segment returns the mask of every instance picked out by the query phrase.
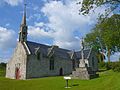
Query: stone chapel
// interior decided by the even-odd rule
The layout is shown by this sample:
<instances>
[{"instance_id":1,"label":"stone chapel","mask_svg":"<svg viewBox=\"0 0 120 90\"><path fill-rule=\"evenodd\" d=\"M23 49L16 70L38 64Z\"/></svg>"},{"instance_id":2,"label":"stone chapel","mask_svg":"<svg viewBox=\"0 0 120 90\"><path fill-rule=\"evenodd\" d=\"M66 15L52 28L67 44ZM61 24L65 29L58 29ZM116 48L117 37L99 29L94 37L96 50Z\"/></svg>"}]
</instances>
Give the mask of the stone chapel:
<instances>
[{"instance_id":1,"label":"stone chapel","mask_svg":"<svg viewBox=\"0 0 120 90\"><path fill-rule=\"evenodd\" d=\"M28 41L27 38L27 32L28 30L26 20L26 6L25 4L25 8L23 16L21 26L20 24L19 40L13 54L12 58L8 61L6 69L6 76L7 78L16 79L23 79L23 80L32 78L36 78L52 76L56 76L69 75L76 71L76 69L80 67L80 62L82 58L81 51L77 51L77 52L65 49L59 48L59 46L54 45L50 46L34 42ZM98 69L98 62L97 58L93 49L85 49L87 50L83 50L84 56L85 65L89 68L91 72L96 72Z\"/></svg>"}]
</instances>

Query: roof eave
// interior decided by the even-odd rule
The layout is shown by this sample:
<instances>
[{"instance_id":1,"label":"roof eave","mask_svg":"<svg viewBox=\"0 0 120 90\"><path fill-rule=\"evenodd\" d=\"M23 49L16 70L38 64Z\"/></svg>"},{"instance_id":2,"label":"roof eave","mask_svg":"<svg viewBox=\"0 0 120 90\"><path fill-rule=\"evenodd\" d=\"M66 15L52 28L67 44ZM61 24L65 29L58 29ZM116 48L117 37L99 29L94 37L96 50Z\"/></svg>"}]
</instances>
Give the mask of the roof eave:
<instances>
[{"instance_id":1,"label":"roof eave","mask_svg":"<svg viewBox=\"0 0 120 90\"><path fill-rule=\"evenodd\" d=\"M31 55L30 49L28 47L26 43L27 42L22 43L24 44L27 51L28 55Z\"/></svg>"},{"instance_id":2,"label":"roof eave","mask_svg":"<svg viewBox=\"0 0 120 90\"><path fill-rule=\"evenodd\" d=\"M92 51L92 48L90 48L89 54L88 54L87 58L88 60Z\"/></svg>"}]
</instances>

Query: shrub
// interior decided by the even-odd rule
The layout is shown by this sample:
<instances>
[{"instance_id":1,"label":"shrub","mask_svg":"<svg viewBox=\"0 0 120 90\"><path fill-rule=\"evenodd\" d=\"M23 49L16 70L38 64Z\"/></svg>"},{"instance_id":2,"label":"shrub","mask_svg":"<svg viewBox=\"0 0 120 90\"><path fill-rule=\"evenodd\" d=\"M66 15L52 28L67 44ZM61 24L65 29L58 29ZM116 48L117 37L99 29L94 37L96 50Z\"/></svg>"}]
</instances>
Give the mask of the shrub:
<instances>
[{"instance_id":1,"label":"shrub","mask_svg":"<svg viewBox=\"0 0 120 90\"><path fill-rule=\"evenodd\" d=\"M110 70L111 69L115 72L120 72L120 61L118 62L100 62L99 65L99 69L103 69Z\"/></svg>"},{"instance_id":2,"label":"shrub","mask_svg":"<svg viewBox=\"0 0 120 90\"><path fill-rule=\"evenodd\" d=\"M5 69L6 67L6 63L0 63L0 69Z\"/></svg>"},{"instance_id":3,"label":"shrub","mask_svg":"<svg viewBox=\"0 0 120 90\"><path fill-rule=\"evenodd\" d=\"M106 63L105 62L101 62L98 64L99 68L100 69L106 69Z\"/></svg>"},{"instance_id":4,"label":"shrub","mask_svg":"<svg viewBox=\"0 0 120 90\"><path fill-rule=\"evenodd\" d=\"M115 72L120 72L120 62L113 62L112 65L112 70Z\"/></svg>"},{"instance_id":5,"label":"shrub","mask_svg":"<svg viewBox=\"0 0 120 90\"><path fill-rule=\"evenodd\" d=\"M105 65L106 69L108 70L112 69L112 63L114 62L107 62Z\"/></svg>"}]
</instances>

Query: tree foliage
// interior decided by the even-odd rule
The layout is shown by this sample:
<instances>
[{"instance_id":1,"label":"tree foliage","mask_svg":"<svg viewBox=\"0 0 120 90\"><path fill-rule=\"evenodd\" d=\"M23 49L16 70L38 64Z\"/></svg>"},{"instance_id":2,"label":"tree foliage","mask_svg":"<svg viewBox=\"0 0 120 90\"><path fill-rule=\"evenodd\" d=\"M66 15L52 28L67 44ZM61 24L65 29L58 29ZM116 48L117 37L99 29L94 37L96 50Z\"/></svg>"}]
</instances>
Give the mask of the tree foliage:
<instances>
[{"instance_id":1,"label":"tree foliage","mask_svg":"<svg viewBox=\"0 0 120 90\"><path fill-rule=\"evenodd\" d=\"M88 14L90 10L94 9L92 8L100 7L102 5L108 4L109 5L108 9L109 7L110 11L112 11L118 7L119 7L120 3L120 0L83 0L83 2L78 2L77 4L81 4L82 3L82 7L80 11L81 12L84 14ZM81 1L82 0L80 0L80 1Z\"/></svg>"},{"instance_id":2,"label":"tree foliage","mask_svg":"<svg viewBox=\"0 0 120 90\"><path fill-rule=\"evenodd\" d=\"M100 30L102 35L102 39L105 44L108 48L112 48L114 46L120 47L120 38L119 40L120 36L120 15L114 14L116 15L114 15L110 18L106 19L102 24L101 22L98 26L99 31Z\"/></svg>"},{"instance_id":3,"label":"tree foliage","mask_svg":"<svg viewBox=\"0 0 120 90\"><path fill-rule=\"evenodd\" d=\"M91 46L98 51L99 51L99 48L103 49L108 51L108 58L110 61L110 56L111 52L115 51L117 46L117 49L120 49L120 15L116 14L114 15L109 18L105 19L105 21L103 22L98 23L95 27L91 32L92 33L87 34L85 38L85 41L87 45Z\"/></svg>"},{"instance_id":4,"label":"tree foliage","mask_svg":"<svg viewBox=\"0 0 120 90\"><path fill-rule=\"evenodd\" d=\"M6 67L6 63L2 63L4 62L0 63L0 69L5 69Z\"/></svg>"}]
</instances>

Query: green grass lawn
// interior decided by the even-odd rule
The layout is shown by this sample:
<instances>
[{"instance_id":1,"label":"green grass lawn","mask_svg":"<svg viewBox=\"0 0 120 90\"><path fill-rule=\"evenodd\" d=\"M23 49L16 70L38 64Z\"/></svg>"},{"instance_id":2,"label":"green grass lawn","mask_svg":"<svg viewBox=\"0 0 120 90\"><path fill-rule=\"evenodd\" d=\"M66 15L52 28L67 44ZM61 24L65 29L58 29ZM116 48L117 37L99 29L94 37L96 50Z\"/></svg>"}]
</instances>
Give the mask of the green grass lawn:
<instances>
[{"instance_id":1,"label":"green grass lawn","mask_svg":"<svg viewBox=\"0 0 120 90\"><path fill-rule=\"evenodd\" d=\"M67 90L66 88L64 88L66 83L64 79L62 78L64 77L49 77L36 79L28 80L15 80L7 79L3 77L0 77L0 90ZM116 90L120 90L120 73L118 73L111 71L100 72L100 76L101 77L90 80L69 80L69 86L72 88L68 88L68 90Z\"/></svg>"}]
</instances>

